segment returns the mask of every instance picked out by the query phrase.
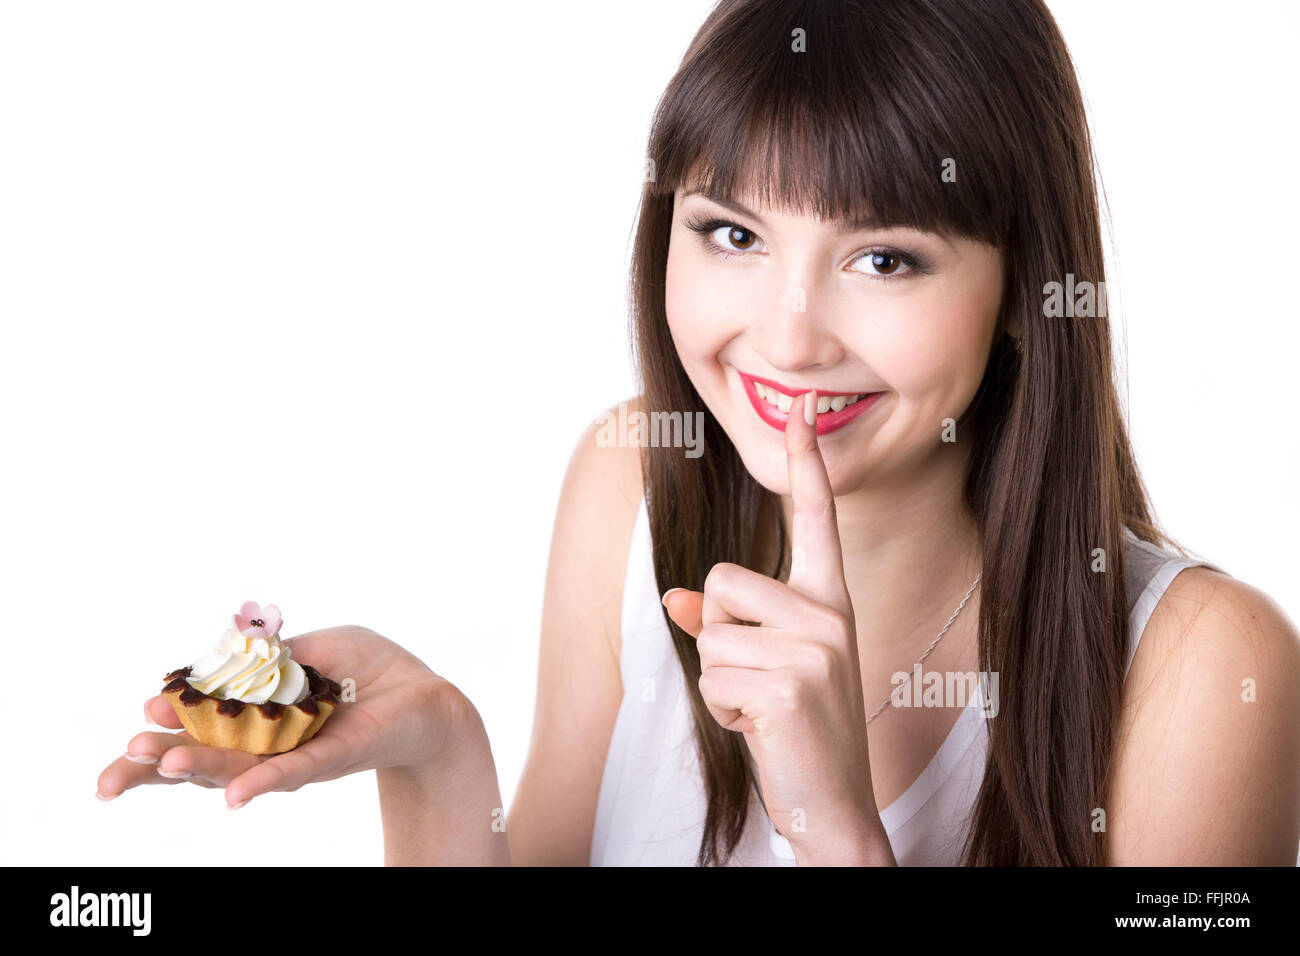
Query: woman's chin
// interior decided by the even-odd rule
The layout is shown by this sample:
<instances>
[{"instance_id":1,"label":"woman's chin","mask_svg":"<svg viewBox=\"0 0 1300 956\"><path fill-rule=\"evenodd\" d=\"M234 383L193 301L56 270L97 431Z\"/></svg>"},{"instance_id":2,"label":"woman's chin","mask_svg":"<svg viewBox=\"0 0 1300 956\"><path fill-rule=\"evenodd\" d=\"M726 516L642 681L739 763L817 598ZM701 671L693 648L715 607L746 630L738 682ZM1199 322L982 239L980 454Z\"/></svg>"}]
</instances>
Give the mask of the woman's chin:
<instances>
[{"instance_id":1,"label":"woman's chin","mask_svg":"<svg viewBox=\"0 0 1300 956\"><path fill-rule=\"evenodd\" d=\"M774 494L787 497L790 493L789 473L783 434L765 423L753 417L753 421L731 421L723 423L723 428L750 476L761 486ZM850 493L865 483L865 469L862 462L854 463L846 482L844 464L823 437L820 444L836 497Z\"/></svg>"}]
</instances>

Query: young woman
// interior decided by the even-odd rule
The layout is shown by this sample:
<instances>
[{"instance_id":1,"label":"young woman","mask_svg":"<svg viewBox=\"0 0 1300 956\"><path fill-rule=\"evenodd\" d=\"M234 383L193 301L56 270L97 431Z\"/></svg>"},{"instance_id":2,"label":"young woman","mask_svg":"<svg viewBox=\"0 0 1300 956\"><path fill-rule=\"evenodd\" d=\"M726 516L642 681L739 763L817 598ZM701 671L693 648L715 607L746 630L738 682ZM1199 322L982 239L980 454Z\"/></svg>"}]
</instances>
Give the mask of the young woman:
<instances>
[{"instance_id":1,"label":"young woman","mask_svg":"<svg viewBox=\"0 0 1300 956\"><path fill-rule=\"evenodd\" d=\"M1082 101L1062 37L1039 0L721 1L698 33L655 114L633 262L634 337L643 392L624 415L703 414L703 455L670 446L623 448L590 429L576 448L558 508L542 625L539 691L531 752L505 828L489 741L471 701L408 652L363 627L321 630L290 641L296 658L357 680L357 694L308 745L269 759L198 746L184 734L140 733L99 779L100 794L176 779L225 788L231 807L270 791L377 769L388 863L953 864L1294 864L1300 832L1300 636L1266 595L1182 553L1157 529L1132 454L1113 380L1097 194ZM145 705L156 723L179 727L162 697ZM978 676L966 700L949 699L961 675Z\"/></svg>"}]
</instances>

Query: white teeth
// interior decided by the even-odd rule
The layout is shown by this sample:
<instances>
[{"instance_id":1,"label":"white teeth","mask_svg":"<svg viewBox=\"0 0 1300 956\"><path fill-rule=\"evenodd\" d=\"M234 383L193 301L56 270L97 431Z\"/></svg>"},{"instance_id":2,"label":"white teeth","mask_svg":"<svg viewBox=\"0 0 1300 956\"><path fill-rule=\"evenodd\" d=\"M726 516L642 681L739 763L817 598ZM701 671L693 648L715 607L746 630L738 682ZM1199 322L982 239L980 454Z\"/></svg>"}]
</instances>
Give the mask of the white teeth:
<instances>
[{"instance_id":1,"label":"white teeth","mask_svg":"<svg viewBox=\"0 0 1300 956\"><path fill-rule=\"evenodd\" d=\"M759 398L786 413L790 411L793 401L793 397L784 393L773 387L754 382L755 391ZM819 396L817 402L817 414L824 414L831 412L838 412L862 399L867 393L850 395L840 395L832 397Z\"/></svg>"}]
</instances>

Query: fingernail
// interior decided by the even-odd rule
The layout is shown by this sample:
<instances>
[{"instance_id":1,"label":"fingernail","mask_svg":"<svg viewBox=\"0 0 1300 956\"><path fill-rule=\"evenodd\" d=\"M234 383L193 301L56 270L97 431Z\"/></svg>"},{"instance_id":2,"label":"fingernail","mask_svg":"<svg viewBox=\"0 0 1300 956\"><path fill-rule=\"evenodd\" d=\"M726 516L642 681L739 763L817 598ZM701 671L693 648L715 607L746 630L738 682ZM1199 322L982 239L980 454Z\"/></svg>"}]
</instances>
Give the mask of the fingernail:
<instances>
[{"instance_id":1,"label":"fingernail","mask_svg":"<svg viewBox=\"0 0 1300 956\"><path fill-rule=\"evenodd\" d=\"M671 588L662 595L661 602L666 608L666 603L668 596L678 591L686 590L683 588Z\"/></svg>"},{"instance_id":2,"label":"fingernail","mask_svg":"<svg viewBox=\"0 0 1300 956\"><path fill-rule=\"evenodd\" d=\"M160 768L156 772L161 776L172 779L184 779L192 776L192 772L181 770L164 770Z\"/></svg>"},{"instance_id":3,"label":"fingernail","mask_svg":"<svg viewBox=\"0 0 1300 956\"><path fill-rule=\"evenodd\" d=\"M97 790L95 795L99 800L107 802L116 798L112 796L105 795Z\"/></svg>"},{"instance_id":4,"label":"fingernail","mask_svg":"<svg viewBox=\"0 0 1300 956\"><path fill-rule=\"evenodd\" d=\"M814 389L804 393L804 416L806 423L810 426L815 426L816 422L817 408L817 394Z\"/></svg>"},{"instance_id":5,"label":"fingernail","mask_svg":"<svg viewBox=\"0 0 1300 956\"><path fill-rule=\"evenodd\" d=\"M158 755L149 754L133 755L128 752L124 754L127 759L135 763L149 765L158 763L159 759Z\"/></svg>"},{"instance_id":6,"label":"fingernail","mask_svg":"<svg viewBox=\"0 0 1300 956\"><path fill-rule=\"evenodd\" d=\"M146 724L152 727L162 727L154 721L149 711L147 703L143 709Z\"/></svg>"},{"instance_id":7,"label":"fingernail","mask_svg":"<svg viewBox=\"0 0 1300 956\"><path fill-rule=\"evenodd\" d=\"M228 804L228 810L236 810L246 805L250 801L247 799L241 802L231 805Z\"/></svg>"}]
</instances>

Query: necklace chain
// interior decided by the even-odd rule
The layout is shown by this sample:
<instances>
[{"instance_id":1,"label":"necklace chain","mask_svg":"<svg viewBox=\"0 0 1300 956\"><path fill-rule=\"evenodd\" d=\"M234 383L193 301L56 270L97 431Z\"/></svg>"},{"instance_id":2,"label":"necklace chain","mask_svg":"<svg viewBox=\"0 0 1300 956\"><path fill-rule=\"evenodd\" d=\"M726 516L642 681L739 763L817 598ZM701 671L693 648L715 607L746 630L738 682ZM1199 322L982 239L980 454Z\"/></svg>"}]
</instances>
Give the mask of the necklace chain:
<instances>
[{"instance_id":1,"label":"necklace chain","mask_svg":"<svg viewBox=\"0 0 1300 956\"><path fill-rule=\"evenodd\" d=\"M970 598L982 577L982 570L972 583L965 596L942 629L915 664L906 681L888 695L882 703L867 719L867 725L887 706L896 693L906 686L916 669L925 660L954 622Z\"/></svg>"}]
</instances>

